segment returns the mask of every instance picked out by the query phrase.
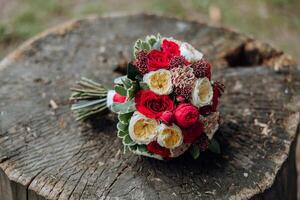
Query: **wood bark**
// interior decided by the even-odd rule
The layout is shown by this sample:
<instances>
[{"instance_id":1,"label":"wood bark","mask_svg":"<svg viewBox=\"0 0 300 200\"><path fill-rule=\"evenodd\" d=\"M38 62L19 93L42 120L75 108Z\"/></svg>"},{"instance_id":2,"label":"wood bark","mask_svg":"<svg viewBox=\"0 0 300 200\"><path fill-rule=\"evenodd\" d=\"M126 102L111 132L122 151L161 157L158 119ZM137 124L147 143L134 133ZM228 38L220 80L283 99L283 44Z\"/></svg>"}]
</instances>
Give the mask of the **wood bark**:
<instances>
[{"instance_id":1,"label":"wood bark","mask_svg":"<svg viewBox=\"0 0 300 200\"><path fill-rule=\"evenodd\" d=\"M284 53L254 39L227 29L213 27L197 22L191 22L173 18L139 14L140 15L109 17L96 17L73 21L45 32L30 40L5 58L0 65L0 200L74 199L200 199L296 199L297 191L295 160L296 138L299 132L300 90L300 71L290 57ZM76 122L70 112L68 98L70 94L69 88L82 76L97 80L111 87L114 78L124 71L124 66L132 57L132 45L137 38L158 33L189 42L204 53L213 64L213 78L225 81L226 91L221 101L220 110L223 117L223 123L216 135L221 144L222 154L203 153L200 159L195 161L187 155L175 160L166 162L137 156L130 153L124 154L122 145L116 135L116 117L112 114L96 117L85 123ZM49 104L50 100L55 101L59 108L53 109Z\"/></svg>"}]
</instances>

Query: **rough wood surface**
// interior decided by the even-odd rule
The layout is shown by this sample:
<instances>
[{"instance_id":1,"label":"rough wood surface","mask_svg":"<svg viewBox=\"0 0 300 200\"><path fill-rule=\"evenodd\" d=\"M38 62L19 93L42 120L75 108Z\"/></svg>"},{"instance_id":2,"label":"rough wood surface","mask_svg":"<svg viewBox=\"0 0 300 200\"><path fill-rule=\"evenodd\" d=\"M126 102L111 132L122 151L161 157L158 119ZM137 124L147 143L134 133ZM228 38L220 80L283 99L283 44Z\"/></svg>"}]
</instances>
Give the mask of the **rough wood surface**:
<instances>
[{"instance_id":1,"label":"rough wood surface","mask_svg":"<svg viewBox=\"0 0 300 200\"><path fill-rule=\"evenodd\" d=\"M298 130L300 105L300 74L290 57L267 45L245 36L223 28L217 28L196 22L189 22L177 19L150 15L136 15L115 17L91 18L71 22L46 32L32 39L4 59L0 66L0 200L72 199L108 199L116 197L120 199L280 199L296 199L295 143ZM69 110L68 98L70 94L69 88L83 75L112 86L112 80L121 74L123 64L131 58L132 44L138 37L157 32L189 42L204 53L213 62L215 78L223 78L227 88L221 103L221 111L224 121L217 135L221 143L223 152L220 156L207 153L202 155L200 160L194 162L188 155L173 161L164 162L122 153L122 144L116 136L116 117L112 114L84 123L75 122ZM54 109L49 104L50 100L56 102L58 108Z\"/></svg>"}]
</instances>

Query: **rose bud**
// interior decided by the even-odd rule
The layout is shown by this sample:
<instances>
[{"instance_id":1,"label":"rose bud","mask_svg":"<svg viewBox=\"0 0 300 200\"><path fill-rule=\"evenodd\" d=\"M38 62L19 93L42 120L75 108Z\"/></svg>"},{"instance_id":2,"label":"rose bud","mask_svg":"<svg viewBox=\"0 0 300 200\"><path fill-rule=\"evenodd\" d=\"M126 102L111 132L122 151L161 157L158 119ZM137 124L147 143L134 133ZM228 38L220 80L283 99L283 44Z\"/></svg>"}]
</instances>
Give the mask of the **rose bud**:
<instances>
[{"instance_id":1,"label":"rose bud","mask_svg":"<svg viewBox=\"0 0 300 200\"><path fill-rule=\"evenodd\" d=\"M181 128L187 128L191 126L196 123L199 119L199 113L197 107L196 107L189 103L181 103L176 109L174 113L176 122Z\"/></svg>"},{"instance_id":2,"label":"rose bud","mask_svg":"<svg viewBox=\"0 0 300 200\"><path fill-rule=\"evenodd\" d=\"M176 99L177 101L182 103L183 102L185 101L185 97L180 95L181 96L177 96Z\"/></svg>"},{"instance_id":3,"label":"rose bud","mask_svg":"<svg viewBox=\"0 0 300 200\"><path fill-rule=\"evenodd\" d=\"M174 121L174 116L172 112L170 111L165 111L160 118L161 121L165 124L169 125L173 123Z\"/></svg>"},{"instance_id":4,"label":"rose bud","mask_svg":"<svg viewBox=\"0 0 300 200\"><path fill-rule=\"evenodd\" d=\"M124 103L126 101L126 97L124 96L119 95L121 94L115 93L115 95L113 97L113 102L120 103Z\"/></svg>"}]
</instances>

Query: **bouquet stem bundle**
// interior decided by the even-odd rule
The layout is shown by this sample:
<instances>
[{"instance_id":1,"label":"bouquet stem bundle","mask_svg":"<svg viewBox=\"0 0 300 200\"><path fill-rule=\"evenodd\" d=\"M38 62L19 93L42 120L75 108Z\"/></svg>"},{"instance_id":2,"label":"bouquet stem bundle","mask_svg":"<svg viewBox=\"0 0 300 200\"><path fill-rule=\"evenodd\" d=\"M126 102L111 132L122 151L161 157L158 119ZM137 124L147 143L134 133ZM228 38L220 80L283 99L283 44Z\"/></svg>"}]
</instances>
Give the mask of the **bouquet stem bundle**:
<instances>
[{"instance_id":1,"label":"bouquet stem bundle","mask_svg":"<svg viewBox=\"0 0 300 200\"><path fill-rule=\"evenodd\" d=\"M107 93L108 91L103 85L86 78L81 78L81 80L77 82L75 87L71 88L72 93L70 99L72 105L71 106L71 110L74 112L76 120L82 120L88 118L89 116L103 112L107 109L106 100L107 102Z\"/></svg>"}]
</instances>

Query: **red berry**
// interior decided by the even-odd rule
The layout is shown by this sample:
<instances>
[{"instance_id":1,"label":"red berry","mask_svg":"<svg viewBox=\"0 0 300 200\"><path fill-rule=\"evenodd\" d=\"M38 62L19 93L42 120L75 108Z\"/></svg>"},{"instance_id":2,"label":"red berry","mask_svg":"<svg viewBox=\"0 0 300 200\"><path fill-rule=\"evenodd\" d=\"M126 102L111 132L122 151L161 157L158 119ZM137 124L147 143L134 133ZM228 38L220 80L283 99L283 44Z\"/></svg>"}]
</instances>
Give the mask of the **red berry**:
<instances>
[{"instance_id":1,"label":"red berry","mask_svg":"<svg viewBox=\"0 0 300 200\"><path fill-rule=\"evenodd\" d=\"M211 80L211 66L209 62L203 59L200 60L192 64L191 67L193 68L194 74L197 78L201 78L206 77L210 80Z\"/></svg>"},{"instance_id":2,"label":"red berry","mask_svg":"<svg viewBox=\"0 0 300 200\"><path fill-rule=\"evenodd\" d=\"M141 50L143 51L139 51L136 55L136 61L135 59L134 64L139 72L143 75L147 73L148 72L147 63L147 58L148 52L145 50Z\"/></svg>"}]
</instances>

